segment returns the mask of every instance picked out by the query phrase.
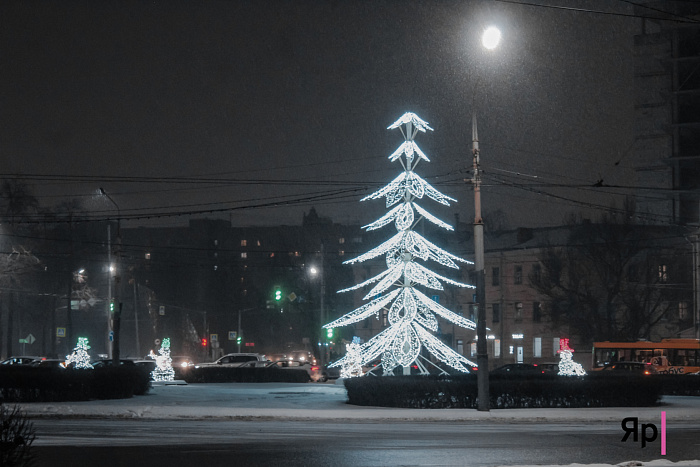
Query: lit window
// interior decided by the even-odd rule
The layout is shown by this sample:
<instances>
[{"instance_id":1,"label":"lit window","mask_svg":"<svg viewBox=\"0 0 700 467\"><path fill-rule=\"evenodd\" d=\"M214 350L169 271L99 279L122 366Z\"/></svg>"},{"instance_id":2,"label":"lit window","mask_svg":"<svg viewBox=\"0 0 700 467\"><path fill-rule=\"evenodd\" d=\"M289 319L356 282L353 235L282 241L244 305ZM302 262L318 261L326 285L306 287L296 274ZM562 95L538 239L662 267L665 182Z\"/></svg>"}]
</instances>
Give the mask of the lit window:
<instances>
[{"instance_id":1,"label":"lit window","mask_svg":"<svg viewBox=\"0 0 700 467\"><path fill-rule=\"evenodd\" d=\"M214 269L215 271L219 268L218 267L217 265L214 265Z\"/></svg>"},{"instance_id":2,"label":"lit window","mask_svg":"<svg viewBox=\"0 0 700 467\"><path fill-rule=\"evenodd\" d=\"M145 253L145 258L146 260L150 260L151 258L151 254L149 253Z\"/></svg>"},{"instance_id":3,"label":"lit window","mask_svg":"<svg viewBox=\"0 0 700 467\"><path fill-rule=\"evenodd\" d=\"M301 255L302 254L298 251L295 251L294 254L295 257L300 257Z\"/></svg>"},{"instance_id":4,"label":"lit window","mask_svg":"<svg viewBox=\"0 0 700 467\"><path fill-rule=\"evenodd\" d=\"M345 239L341 237L340 239L339 237L339 244L343 244L345 243Z\"/></svg>"},{"instance_id":5,"label":"lit window","mask_svg":"<svg viewBox=\"0 0 700 467\"><path fill-rule=\"evenodd\" d=\"M214 239L216 240L213 241L215 246L218 246L218 240Z\"/></svg>"},{"instance_id":6,"label":"lit window","mask_svg":"<svg viewBox=\"0 0 700 467\"><path fill-rule=\"evenodd\" d=\"M457 353L460 353L458 354L462 355L464 354L463 341L464 340L458 339L457 342Z\"/></svg>"},{"instance_id":7,"label":"lit window","mask_svg":"<svg viewBox=\"0 0 700 467\"><path fill-rule=\"evenodd\" d=\"M344 250L339 250L339 256L344 256L345 253Z\"/></svg>"},{"instance_id":8,"label":"lit window","mask_svg":"<svg viewBox=\"0 0 700 467\"><path fill-rule=\"evenodd\" d=\"M470 356L473 357L476 355L477 351L477 344L475 343L471 343L470 346Z\"/></svg>"},{"instance_id":9,"label":"lit window","mask_svg":"<svg viewBox=\"0 0 700 467\"><path fill-rule=\"evenodd\" d=\"M494 342L494 353L493 353L495 358L500 358L501 354L501 340L499 339L495 339Z\"/></svg>"},{"instance_id":10,"label":"lit window","mask_svg":"<svg viewBox=\"0 0 700 467\"><path fill-rule=\"evenodd\" d=\"M541 350L542 352L542 344L541 339L540 337L536 337L535 339L534 337L533 348L533 357L538 358L542 356Z\"/></svg>"},{"instance_id":11,"label":"lit window","mask_svg":"<svg viewBox=\"0 0 700 467\"><path fill-rule=\"evenodd\" d=\"M667 267L666 265L659 265L658 269L659 279L660 282L665 282L668 280L668 276Z\"/></svg>"},{"instance_id":12,"label":"lit window","mask_svg":"<svg viewBox=\"0 0 700 467\"><path fill-rule=\"evenodd\" d=\"M273 252L272 251L269 255L270 258L274 258L275 257L275 253Z\"/></svg>"},{"instance_id":13,"label":"lit window","mask_svg":"<svg viewBox=\"0 0 700 467\"><path fill-rule=\"evenodd\" d=\"M245 247L247 246L247 240L243 239L240 242L240 246Z\"/></svg>"},{"instance_id":14,"label":"lit window","mask_svg":"<svg viewBox=\"0 0 700 467\"><path fill-rule=\"evenodd\" d=\"M262 241L258 240L257 239L256 244L259 248L261 246L261 242Z\"/></svg>"},{"instance_id":15,"label":"lit window","mask_svg":"<svg viewBox=\"0 0 700 467\"><path fill-rule=\"evenodd\" d=\"M247 257L247 252L241 252L241 257L242 259L246 259Z\"/></svg>"}]
</instances>

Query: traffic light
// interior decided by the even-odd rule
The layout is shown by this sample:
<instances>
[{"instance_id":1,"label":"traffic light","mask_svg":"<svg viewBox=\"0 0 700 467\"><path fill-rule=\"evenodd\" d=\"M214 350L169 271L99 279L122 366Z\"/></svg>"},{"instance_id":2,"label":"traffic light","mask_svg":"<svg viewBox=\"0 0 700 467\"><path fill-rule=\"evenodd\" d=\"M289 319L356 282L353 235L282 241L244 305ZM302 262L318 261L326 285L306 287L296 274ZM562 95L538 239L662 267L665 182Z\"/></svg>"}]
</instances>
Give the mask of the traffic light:
<instances>
[{"instance_id":1,"label":"traffic light","mask_svg":"<svg viewBox=\"0 0 700 467\"><path fill-rule=\"evenodd\" d=\"M281 286L275 286L274 291L274 300L278 302L282 300L282 291L280 287Z\"/></svg>"},{"instance_id":2,"label":"traffic light","mask_svg":"<svg viewBox=\"0 0 700 467\"><path fill-rule=\"evenodd\" d=\"M208 342L206 338L202 338L201 341L202 348L203 347L207 347L207 344Z\"/></svg>"},{"instance_id":3,"label":"traffic light","mask_svg":"<svg viewBox=\"0 0 700 467\"><path fill-rule=\"evenodd\" d=\"M236 337L236 344L241 345L241 336L237 336L239 337Z\"/></svg>"},{"instance_id":4,"label":"traffic light","mask_svg":"<svg viewBox=\"0 0 700 467\"><path fill-rule=\"evenodd\" d=\"M328 328L327 331L327 337L328 339L332 339L333 337L333 328Z\"/></svg>"},{"instance_id":5,"label":"traffic light","mask_svg":"<svg viewBox=\"0 0 700 467\"><path fill-rule=\"evenodd\" d=\"M109 305L110 314L111 312L112 314L115 310L115 300L113 299L111 299Z\"/></svg>"}]
</instances>

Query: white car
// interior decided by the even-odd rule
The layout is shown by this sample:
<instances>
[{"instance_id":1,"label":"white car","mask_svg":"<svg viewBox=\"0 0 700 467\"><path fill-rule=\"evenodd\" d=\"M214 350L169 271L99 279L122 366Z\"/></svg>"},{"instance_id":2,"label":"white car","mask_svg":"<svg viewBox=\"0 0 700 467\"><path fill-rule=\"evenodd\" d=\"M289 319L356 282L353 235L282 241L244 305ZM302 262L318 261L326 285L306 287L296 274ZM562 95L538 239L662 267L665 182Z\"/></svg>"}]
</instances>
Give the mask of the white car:
<instances>
[{"instance_id":1,"label":"white car","mask_svg":"<svg viewBox=\"0 0 700 467\"><path fill-rule=\"evenodd\" d=\"M232 368L253 367L267 367L270 363L264 355L256 353L233 353L222 356L214 362L206 363L200 363L195 365L195 368L212 367L228 367Z\"/></svg>"}]
</instances>

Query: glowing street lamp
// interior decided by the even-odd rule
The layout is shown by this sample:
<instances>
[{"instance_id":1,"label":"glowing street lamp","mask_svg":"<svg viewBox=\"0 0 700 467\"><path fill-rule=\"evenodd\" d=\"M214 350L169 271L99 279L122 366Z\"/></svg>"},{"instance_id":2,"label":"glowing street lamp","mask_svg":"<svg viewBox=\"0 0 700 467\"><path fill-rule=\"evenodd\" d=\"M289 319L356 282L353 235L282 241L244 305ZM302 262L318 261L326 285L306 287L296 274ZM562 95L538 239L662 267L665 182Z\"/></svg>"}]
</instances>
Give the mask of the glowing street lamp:
<instances>
[{"instance_id":1,"label":"glowing street lamp","mask_svg":"<svg viewBox=\"0 0 700 467\"><path fill-rule=\"evenodd\" d=\"M501 33L499 29L493 26L491 26L484 30L482 37L482 44L486 49L491 50L495 49L499 45L501 37Z\"/></svg>"},{"instance_id":2,"label":"glowing street lamp","mask_svg":"<svg viewBox=\"0 0 700 467\"><path fill-rule=\"evenodd\" d=\"M486 314L485 293L483 220L481 212L481 197L480 188L481 184L480 157L475 106L475 99L478 80L472 96L472 139L473 173L472 181L474 192L475 213L474 226L475 271L476 281L477 331L477 365L480 370L477 374L478 398L478 411L489 411L488 357L486 331ZM482 43L487 50L492 50L498 46L501 36L500 31L494 27L489 27L483 32Z\"/></svg>"}]
</instances>

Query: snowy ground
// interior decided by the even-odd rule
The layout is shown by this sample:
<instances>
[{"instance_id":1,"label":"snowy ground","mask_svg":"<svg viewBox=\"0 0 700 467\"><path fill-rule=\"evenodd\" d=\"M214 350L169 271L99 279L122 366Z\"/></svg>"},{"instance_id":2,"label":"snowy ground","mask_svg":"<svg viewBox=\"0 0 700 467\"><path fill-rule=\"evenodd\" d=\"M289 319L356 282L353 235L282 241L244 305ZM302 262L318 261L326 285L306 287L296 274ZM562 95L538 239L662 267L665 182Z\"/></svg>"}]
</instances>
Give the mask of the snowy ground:
<instances>
[{"instance_id":1,"label":"snowy ground","mask_svg":"<svg viewBox=\"0 0 700 467\"><path fill-rule=\"evenodd\" d=\"M619 422L626 417L638 417L642 420L660 420L661 411L665 411L669 428L675 423L700 422L700 398L676 396L664 396L659 407L629 408L547 409L504 409L481 412L471 409L405 409L351 406L347 404L344 386L338 384L252 383L169 385L155 384L147 395L121 400L50 403L25 403L20 406L32 417L195 419L244 419L266 420L270 419L293 420L359 420L380 422L388 420L443 421L462 421L500 423ZM626 461L618 466L700 466L700 460L673 463L665 460L649 462ZM572 463L570 467L584 466ZM594 464L607 467L612 464Z\"/></svg>"}]
</instances>

